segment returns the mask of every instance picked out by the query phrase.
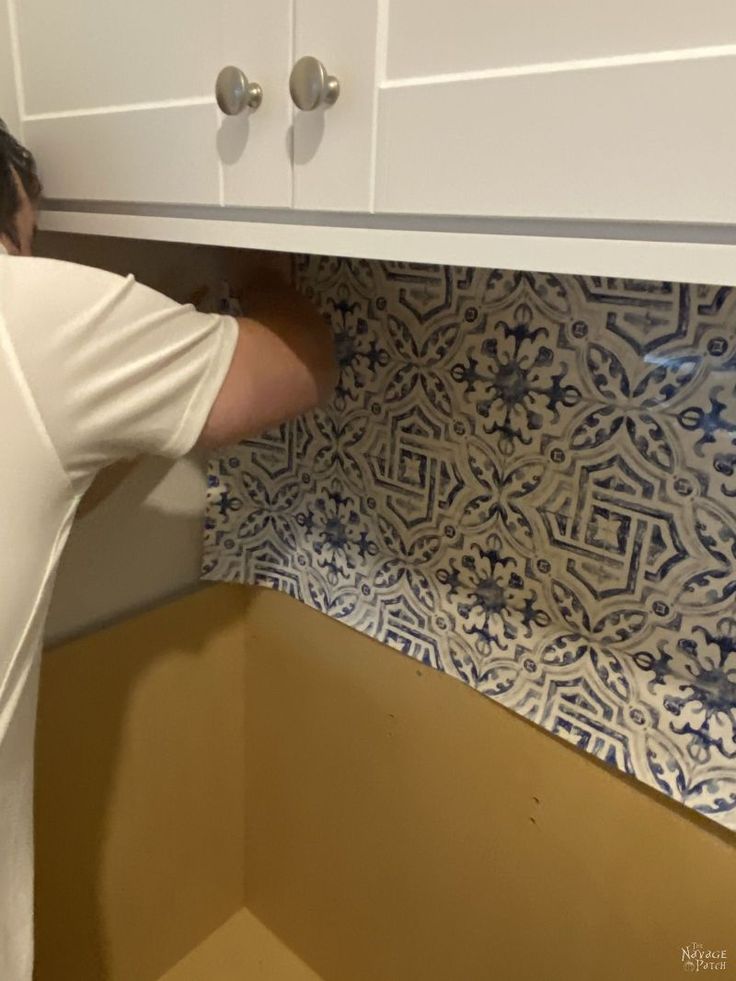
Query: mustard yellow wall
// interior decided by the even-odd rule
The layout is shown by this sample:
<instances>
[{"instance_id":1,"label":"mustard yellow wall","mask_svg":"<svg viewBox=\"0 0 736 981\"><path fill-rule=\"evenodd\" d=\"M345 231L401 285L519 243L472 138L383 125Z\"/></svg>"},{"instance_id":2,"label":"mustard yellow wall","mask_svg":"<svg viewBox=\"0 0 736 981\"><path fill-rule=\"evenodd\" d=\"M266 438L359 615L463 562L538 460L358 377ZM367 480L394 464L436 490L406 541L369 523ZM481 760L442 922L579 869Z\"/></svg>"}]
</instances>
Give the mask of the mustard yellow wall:
<instances>
[{"instance_id":1,"label":"mustard yellow wall","mask_svg":"<svg viewBox=\"0 0 736 981\"><path fill-rule=\"evenodd\" d=\"M42 981L146 981L159 976L242 905L244 794L243 768L244 718L243 596L215 588L45 652L42 665L36 744L36 979Z\"/></svg>"},{"instance_id":2,"label":"mustard yellow wall","mask_svg":"<svg viewBox=\"0 0 736 981\"><path fill-rule=\"evenodd\" d=\"M512 981L623 981L657 981L681 976L680 948L693 939L714 947L736 947L736 851L732 837L613 772L462 685L275 594L262 591L250 605L246 621L246 895L249 906L329 981ZM735 948L730 973L736 977Z\"/></svg>"},{"instance_id":3,"label":"mustard yellow wall","mask_svg":"<svg viewBox=\"0 0 736 981\"><path fill-rule=\"evenodd\" d=\"M96 635L46 652L42 676L37 747L37 981L147 981L155 978L244 904L325 981L662 981L683 976L679 949L692 941L732 950L727 977L736 977L736 853L733 836L596 762L458 683L271 591L219 584Z\"/></svg>"}]
</instances>

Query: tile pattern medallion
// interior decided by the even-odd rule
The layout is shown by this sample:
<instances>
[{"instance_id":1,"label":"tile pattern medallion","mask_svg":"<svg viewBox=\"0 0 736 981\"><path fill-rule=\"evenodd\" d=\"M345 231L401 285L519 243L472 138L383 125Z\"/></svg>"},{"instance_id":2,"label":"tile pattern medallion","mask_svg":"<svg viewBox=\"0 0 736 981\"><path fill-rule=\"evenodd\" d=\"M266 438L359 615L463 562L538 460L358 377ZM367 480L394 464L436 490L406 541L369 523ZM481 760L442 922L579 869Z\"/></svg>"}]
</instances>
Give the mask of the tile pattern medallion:
<instances>
[{"instance_id":1,"label":"tile pattern medallion","mask_svg":"<svg viewBox=\"0 0 736 981\"><path fill-rule=\"evenodd\" d=\"M736 292L730 288L305 256L295 259L295 280L329 318L336 337L342 375L330 406L256 439L227 449L210 461L203 578L255 583L278 588L424 663L454 676L584 750L732 829L736 829Z\"/></svg>"}]
</instances>

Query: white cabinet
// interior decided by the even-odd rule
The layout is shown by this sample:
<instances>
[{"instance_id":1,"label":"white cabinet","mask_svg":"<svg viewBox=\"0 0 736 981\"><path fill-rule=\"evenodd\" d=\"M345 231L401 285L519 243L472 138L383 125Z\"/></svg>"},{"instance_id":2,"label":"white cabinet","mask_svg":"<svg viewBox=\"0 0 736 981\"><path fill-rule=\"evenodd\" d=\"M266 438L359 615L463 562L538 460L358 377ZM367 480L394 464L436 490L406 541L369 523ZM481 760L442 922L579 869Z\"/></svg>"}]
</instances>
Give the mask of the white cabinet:
<instances>
[{"instance_id":1,"label":"white cabinet","mask_svg":"<svg viewBox=\"0 0 736 981\"><path fill-rule=\"evenodd\" d=\"M723 121L723 103L736 84L736 7L731 0L620 0L616 4L578 0L453 0L363 0L355 5L336 0L250 0L66 0L10 0L15 3L25 138L41 162L50 198L293 208L308 210L522 218L700 222L736 222L736 193L732 179L736 158L736 138ZM315 55L341 83L336 105L305 113L293 109L288 91L290 67L304 54ZM264 88L259 109L228 118L219 112L214 99L215 78L225 64L235 64Z\"/></svg>"},{"instance_id":2,"label":"white cabinet","mask_svg":"<svg viewBox=\"0 0 736 981\"><path fill-rule=\"evenodd\" d=\"M367 0L351 7L340 0L294 0L280 0L169 0L120 2L27 0L17 4L19 69L24 95L24 137L41 164L48 198L263 207L367 211L372 207L376 89L376 33L378 0ZM315 54L341 82L340 98L335 108L295 113L289 94L289 75L294 62L304 54ZM221 68L232 63L263 88L263 101L256 110L225 117L215 105L215 81Z\"/></svg>"},{"instance_id":3,"label":"white cabinet","mask_svg":"<svg viewBox=\"0 0 736 981\"><path fill-rule=\"evenodd\" d=\"M387 34L386 75L382 82L378 109L375 207L382 212L546 218L698 222L736 222L736 193L732 176L736 162L736 138L724 118L723 103L736 84L736 7L731 0L708 0L698 5L686 0L619 0L615 4L582 0L526 0L482 2L475 0L391 0Z\"/></svg>"},{"instance_id":4,"label":"white cabinet","mask_svg":"<svg viewBox=\"0 0 736 981\"><path fill-rule=\"evenodd\" d=\"M17 27L13 41L23 137L39 160L48 198L58 202L41 227L246 246L615 275L736 282L736 137L724 109L736 87L736 4L727 0L493 0L267 0L6 0ZM291 68L303 55L312 55L341 83L338 101L312 111L295 110L288 91ZM226 64L236 65L264 89L259 109L225 117L215 103L215 79Z\"/></svg>"},{"instance_id":5,"label":"white cabinet","mask_svg":"<svg viewBox=\"0 0 736 981\"><path fill-rule=\"evenodd\" d=\"M63 4L42 0L24 0L15 4L24 138L38 158L49 198L195 204L244 204L286 206L291 204L291 166L285 138L292 112L281 94L288 78L291 49L289 0L270 0L266 4L252 0L171 0L112 2L69 0ZM215 83L219 69L231 62L263 86L265 97L257 112L225 118L214 101Z\"/></svg>"}]
</instances>

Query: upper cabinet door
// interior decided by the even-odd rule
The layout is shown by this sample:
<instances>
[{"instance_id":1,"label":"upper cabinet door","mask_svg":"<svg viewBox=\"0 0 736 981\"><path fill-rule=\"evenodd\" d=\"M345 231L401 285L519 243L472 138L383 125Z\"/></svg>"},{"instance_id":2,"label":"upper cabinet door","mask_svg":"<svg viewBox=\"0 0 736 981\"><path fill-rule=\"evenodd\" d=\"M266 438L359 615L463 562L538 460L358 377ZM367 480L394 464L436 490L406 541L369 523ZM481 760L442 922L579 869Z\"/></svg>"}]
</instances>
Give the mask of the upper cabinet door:
<instances>
[{"instance_id":1,"label":"upper cabinet door","mask_svg":"<svg viewBox=\"0 0 736 981\"><path fill-rule=\"evenodd\" d=\"M619 0L615 3L584 0L456 0L449 6L440 0L389 0L385 75L380 81L377 131L376 206L377 211L465 215L726 222L736 222L736 136L724 117L723 100L736 84L736 4L731 0Z\"/></svg>"},{"instance_id":2,"label":"upper cabinet door","mask_svg":"<svg viewBox=\"0 0 736 981\"><path fill-rule=\"evenodd\" d=\"M38 159L48 198L199 204L242 203L246 186L257 204L289 204L290 164L270 146L261 149L260 168L249 159L256 153L257 131L274 125L274 93L265 86L286 70L290 45L287 0L266 4L245 0L237 5L229 0L128 0L116 3L97 0L10 0L15 10L24 138ZM264 85L264 102L255 114L248 110L238 117L224 117L214 99L219 70L230 62L243 70L250 80ZM271 42L280 35L281 53L257 48L261 20ZM262 112L262 127L253 125L257 112ZM273 24L281 16L280 32Z\"/></svg>"},{"instance_id":3,"label":"upper cabinet door","mask_svg":"<svg viewBox=\"0 0 736 981\"><path fill-rule=\"evenodd\" d=\"M288 87L292 47L292 0L220 0L223 7L222 28L217 71L223 66L232 65L241 69L250 82L259 83L263 93L261 105L254 111L245 111L233 116L219 114L217 149L223 180L223 204L260 207L290 207L292 202L292 162L289 136L292 116Z\"/></svg>"},{"instance_id":4,"label":"upper cabinet door","mask_svg":"<svg viewBox=\"0 0 736 981\"><path fill-rule=\"evenodd\" d=\"M340 87L338 99L333 105L322 105L310 111L294 110L293 137L294 204L295 208L352 211L371 211L373 189L376 87L377 33L381 0L363 0L353 3L342 0L295 0L294 62L306 55L314 57L324 66L326 74L337 79Z\"/></svg>"},{"instance_id":5,"label":"upper cabinet door","mask_svg":"<svg viewBox=\"0 0 736 981\"><path fill-rule=\"evenodd\" d=\"M23 104L21 108L25 140L37 157L48 197L122 201L219 203L220 193L216 138L219 121L214 98L220 19L202 0L128 0L114 3L97 0L15 0Z\"/></svg>"}]
</instances>

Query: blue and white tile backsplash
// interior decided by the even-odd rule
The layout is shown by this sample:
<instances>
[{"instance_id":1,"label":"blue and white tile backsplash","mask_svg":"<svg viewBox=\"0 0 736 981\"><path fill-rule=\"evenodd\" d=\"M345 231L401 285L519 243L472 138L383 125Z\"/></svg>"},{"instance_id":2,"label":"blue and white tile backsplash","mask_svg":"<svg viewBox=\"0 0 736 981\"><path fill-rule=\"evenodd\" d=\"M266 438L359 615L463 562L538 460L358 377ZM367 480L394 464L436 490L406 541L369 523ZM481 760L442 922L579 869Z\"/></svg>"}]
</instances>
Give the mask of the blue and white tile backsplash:
<instances>
[{"instance_id":1,"label":"blue and white tile backsplash","mask_svg":"<svg viewBox=\"0 0 736 981\"><path fill-rule=\"evenodd\" d=\"M203 578L253 583L275 587L471 686L607 763L736 830L736 290L694 285L310 257L295 260L296 283L327 313L336 332L342 371L332 405L258 439L235 446L210 461Z\"/></svg>"}]
</instances>

